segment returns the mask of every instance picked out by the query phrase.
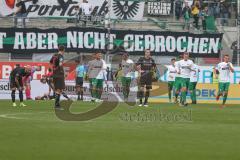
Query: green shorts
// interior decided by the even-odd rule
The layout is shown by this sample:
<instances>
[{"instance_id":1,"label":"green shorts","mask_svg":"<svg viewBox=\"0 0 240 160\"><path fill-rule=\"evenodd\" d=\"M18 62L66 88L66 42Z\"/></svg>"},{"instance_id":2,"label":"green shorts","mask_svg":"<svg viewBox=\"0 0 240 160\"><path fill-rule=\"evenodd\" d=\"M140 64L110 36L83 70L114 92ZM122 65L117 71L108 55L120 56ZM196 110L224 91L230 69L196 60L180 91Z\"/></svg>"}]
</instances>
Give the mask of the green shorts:
<instances>
[{"instance_id":1,"label":"green shorts","mask_svg":"<svg viewBox=\"0 0 240 160\"><path fill-rule=\"evenodd\" d=\"M219 92L228 92L230 86L230 82L224 82L226 83L222 82L219 82Z\"/></svg>"},{"instance_id":2,"label":"green shorts","mask_svg":"<svg viewBox=\"0 0 240 160\"><path fill-rule=\"evenodd\" d=\"M190 82L190 78L182 78L181 81L181 87L186 87L188 90Z\"/></svg>"},{"instance_id":3,"label":"green shorts","mask_svg":"<svg viewBox=\"0 0 240 160\"><path fill-rule=\"evenodd\" d=\"M131 77L122 77L121 80L122 86L125 87L130 87L131 83Z\"/></svg>"},{"instance_id":4,"label":"green shorts","mask_svg":"<svg viewBox=\"0 0 240 160\"><path fill-rule=\"evenodd\" d=\"M175 82L173 81L168 81L168 89L171 90L173 89L174 85Z\"/></svg>"},{"instance_id":5,"label":"green shorts","mask_svg":"<svg viewBox=\"0 0 240 160\"><path fill-rule=\"evenodd\" d=\"M103 88L103 81L105 80L101 79L92 78L90 82L92 87L97 88Z\"/></svg>"},{"instance_id":6,"label":"green shorts","mask_svg":"<svg viewBox=\"0 0 240 160\"><path fill-rule=\"evenodd\" d=\"M176 77L175 80L174 86L177 91L180 91L181 87L181 83L182 79L181 77Z\"/></svg>"},{"instance_id":7,"label":"green shorts","mask_svg":"<svg viewBox=\"0 0 240 160\"><path fill-rule=\"evenodd\" d=\"M189 86L189 90L192 91L196 89L197 83L198 82L190 82Z\"/></svg>"}]
</instances>

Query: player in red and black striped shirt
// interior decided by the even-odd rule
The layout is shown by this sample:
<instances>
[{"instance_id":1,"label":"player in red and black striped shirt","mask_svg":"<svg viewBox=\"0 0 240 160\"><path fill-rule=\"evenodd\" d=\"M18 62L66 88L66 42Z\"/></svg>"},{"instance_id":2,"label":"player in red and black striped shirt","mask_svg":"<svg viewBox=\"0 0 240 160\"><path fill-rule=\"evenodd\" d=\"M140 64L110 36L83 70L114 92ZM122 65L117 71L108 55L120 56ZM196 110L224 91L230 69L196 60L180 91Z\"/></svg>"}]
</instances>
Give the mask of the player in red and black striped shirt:
<instances>
[{"instance_id":1,"label":"player in red and black striped shirt","mask_svg":"<svg viewBox=\"0 0 240 160\"><path fill-rule=\"evenodd\" d=\"M55 109L61 109L60 106L60 97L63 92L63 91L65 88L65 75L63 65L64 59L63 55L65 51L65 47L63 46L59 46L59 52L56 54L54 54L50 61L51 66L52 64L53 72L53 80L55 95Z\"/></svg>"}]
</instances>

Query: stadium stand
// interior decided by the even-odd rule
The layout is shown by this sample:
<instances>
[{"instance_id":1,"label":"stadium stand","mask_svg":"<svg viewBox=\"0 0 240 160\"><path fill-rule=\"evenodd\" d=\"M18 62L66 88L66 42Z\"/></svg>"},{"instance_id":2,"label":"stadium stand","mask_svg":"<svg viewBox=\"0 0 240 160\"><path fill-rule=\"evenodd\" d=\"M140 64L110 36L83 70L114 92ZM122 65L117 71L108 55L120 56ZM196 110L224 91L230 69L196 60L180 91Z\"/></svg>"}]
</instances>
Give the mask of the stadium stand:
<instances>
[{"instance_id":1,"label":"stadium stand","mask_svg":"<svg viewBox=\"0 0 240 160\"><path fill-rule=\"evenodd\" d=\"M222 55L223 54L227 53L232 55L231 44L238 39L236 33L237 29L236 10L236 1L226 1L222 2L210 1L200 1L201 11L206 5L208 8L208 14L209 14L206 18L206 23L207 29L205 30L202 29L202 25L201 18L199 20L199 28L195 28L193 22L193 18L189 19L190 27L187 31L191 33L195 33L199 34L207 32L210 33L223 33ZM130 29L145 30L168 31L183 31L184 22L182 12L179 13L179 18L176 18L176 8L180 6L177 5L178 1L171 1L172 5L172 9L168 15L150 15L148 9L151 2L145 1L145 11L142 20L131 20L111 19L111 29ZM81 21L79 24L76 19L72 18L64 17L39 17L35 18L26 18L26 28L33 28L35 27L43 29L51 28L55 28L57 23L61 28L66 28L74 26L81 26ZM33 52L33 56L31 55L25 58L24 54L20 55L13 55L7 56L4 54L0 54L2 60L10 60L8 59L14 60L24 59L28 60L34 57L36 57ZM14 27L13 17L1 17L0 19L2 27ZM198 58L197 62L205 64L215 64L218 58ZM88 23L86 27L107 27L107 25L104 25L104 21L97 23ZM228 11L228 16L222 17L225 15L219 14L215 14L221 12L224 5L224 9ZM70 57L78 55L75 53L69 53ZM181 8L185 5L181 0ZM224 22L229 22L226 24L222 22ZM42 60L39 61L44 61L44 59ZM169 1L165 1L169 3ZM18 27L22 27L21 25ZM84 55L83 53L80 55ZM171 57L168 58L171 59Z\"/></svg>"}]
</instances>

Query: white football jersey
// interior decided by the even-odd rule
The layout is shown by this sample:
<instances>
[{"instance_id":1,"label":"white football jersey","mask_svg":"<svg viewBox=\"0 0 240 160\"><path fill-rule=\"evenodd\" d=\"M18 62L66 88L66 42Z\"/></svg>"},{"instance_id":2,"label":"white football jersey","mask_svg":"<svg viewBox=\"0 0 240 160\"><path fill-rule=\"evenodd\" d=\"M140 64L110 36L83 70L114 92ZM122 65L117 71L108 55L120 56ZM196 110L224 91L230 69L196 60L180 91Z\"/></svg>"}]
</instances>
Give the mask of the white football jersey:
<instances>
[{"instance_id":1,"label":"white football jersey","mask_svg":"<svg viewBox=\"0 0 240 160\"><path fill-rule=\"evenodd\" d=\"M195 64L193 64L193 65L190 78L190 82L197 82L198 81L198 77L199 73L198 75L199 71L198 73L199 69L199 66Z\"/></svg>"},{"instance_id":2,"label":"white football jersey","mask_svg":"<svg viewBox=\"0 0 240 160\"><path fill-rule=\"evenodd\" d=\"M106 80L106 71L107 67L106 63L103 59L99 60L95 60L97 59L94 60L89 62L89 74L90 76L88 77L93 78Z\"/></svg>"},{"instance_id":3,"label":"white football jersey","mask_svg":"<svg viewBox=\"0 0 240 160\"><path fill-rule=\"evenodd\" d=\"M226 83L226 82L230 82L230 71L231 73L230 68L230 64L232 67L232 63L221 62L221 64L220 62L217 66L217 70L219 71L219 82Z\"/></svg>"},{"instance_id":4,"label":"white football jersey","mask_svg":"<svg viewBox=\"0 0 240 160\"><path fill-rule=\"evenodd\" d=\"M176 73L177 75L177 70L175 66L171 65L167 66L168 69L167 74L167 81L170 82L175 81Z\"/></svg>"},{"instance_id":5,"label":"white football jersey","mask_svg":"<svg viewBox=\"0 0 240 160\"><path fill-rule=\"evenodd\" d=\"M126 60L127 61L123 60L122 61L122 65L123 77L132 77L134 73L133 74L134 62L130 59Z\"/></svg>"},{"instance_id":6,"label":"white football jersey","mask_svg":"<svg viewBox=\"0 0 240 160\"><path fill-rule=\"evenodd\" d=\"M190 78L191 74L191 70L193 66L193 64L194 64L192 60L186 60L188 61L182 60L181 60L177 63L177 67L180 72L180 76L183 78Z\"/></svg>"}]
</instances>

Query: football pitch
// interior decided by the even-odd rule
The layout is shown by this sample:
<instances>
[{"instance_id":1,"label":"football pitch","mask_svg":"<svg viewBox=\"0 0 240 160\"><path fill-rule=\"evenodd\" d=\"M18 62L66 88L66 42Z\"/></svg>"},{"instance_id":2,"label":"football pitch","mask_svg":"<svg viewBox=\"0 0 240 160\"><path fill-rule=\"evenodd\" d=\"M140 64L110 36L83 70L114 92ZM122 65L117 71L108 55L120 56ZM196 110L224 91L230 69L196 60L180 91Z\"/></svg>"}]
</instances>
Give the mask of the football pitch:
<instances>
[{"instance_id":1,"label":"football pitch","mask_svg":"<svg viewBox=\"0 0 240 160\"><path fill-rule=\"evenodd\" d=\"M55 101L26 101L27 107L21 108L19 107L13 108L10 101L0 101L0 160L73 160L77 159L82 160L180 160L239 160L240 156L239 152L240 148L240 105L230 105L226 108L220 110L219 105L200 104L186 107L179 107L173 104L152 104L149 108L139 107L130 107L123 103L120 104L111 112L95 119L88 121L63 121L58 119L52 106ZM88 102L74 102L71 107L71 112L76 114L90 110L96 107L96 104Z\"/></svg>"}]
</instances>

